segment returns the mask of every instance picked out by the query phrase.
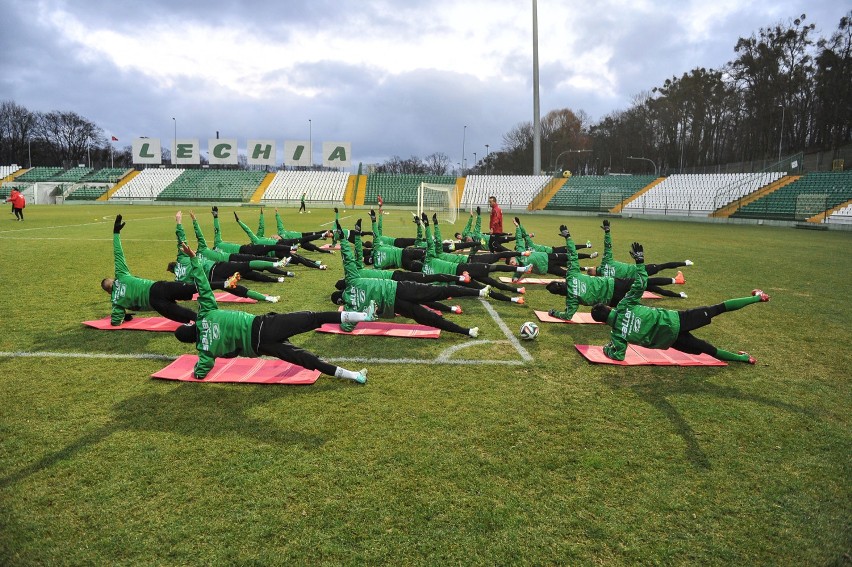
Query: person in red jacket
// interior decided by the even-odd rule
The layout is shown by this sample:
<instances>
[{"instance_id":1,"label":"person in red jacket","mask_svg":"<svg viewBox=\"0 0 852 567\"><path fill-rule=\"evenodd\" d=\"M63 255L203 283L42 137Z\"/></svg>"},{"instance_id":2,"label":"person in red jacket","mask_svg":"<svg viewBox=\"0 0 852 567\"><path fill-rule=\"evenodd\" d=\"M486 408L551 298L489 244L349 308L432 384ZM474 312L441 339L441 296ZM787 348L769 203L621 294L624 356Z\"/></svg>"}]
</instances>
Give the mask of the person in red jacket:
<instances>
[{"instance_id":1,"label":"person in red jacket","mask_svg":"<svg viewBox=\"0 0 852 567\"><path fill-rule=\"evenodd\" d=\"M491 209L490 216L490 221L489 225L491 234L503 234L503 226L502 222L503 218L502 211L498 204L495 196L490 196L488 200Z\"/></svg>"},{"instance_id":2,"label":"person in red jacket","mask_svg":"<svg viewBox=\"0 0 852 567\"><path fill-rule=\"evenodd\" d=\"M26 203L24 195L16 189L12 189L9 197L6 202L12 202L12 210L15 215L17 221L24 221L23 209Z\"/></svg>"}]
</instances>

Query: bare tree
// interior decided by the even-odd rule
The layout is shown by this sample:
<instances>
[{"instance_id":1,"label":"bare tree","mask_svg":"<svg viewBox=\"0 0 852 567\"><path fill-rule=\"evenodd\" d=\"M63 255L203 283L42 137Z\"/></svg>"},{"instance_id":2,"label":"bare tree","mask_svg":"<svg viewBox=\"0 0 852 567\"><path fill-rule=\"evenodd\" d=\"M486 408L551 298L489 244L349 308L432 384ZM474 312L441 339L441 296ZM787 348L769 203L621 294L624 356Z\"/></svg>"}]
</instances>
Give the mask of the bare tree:
<instances>
[{"instance_id":1,"label":"bare tree","mask_svg":"<svg viewBox=\"0 0 852 567\"><path fill-rule=\"evenodd\" d=\"M84 161L90 149L106 145L106 140L102 129L90 121L74 112L54 111L42 115L38 122L37 131L39 135L47 143L54 158L54 163L63 163L68 165Z\"/></svg>"},{"instance_id":2,"label":"bare tree","mask_svg":"<svg viewBox=\"0 0 852 567\"><path fill-rule=\"evenodd\" d=\"M24 107L10 100L0 102L0 163L16 163L22 166L30 167L30 145L33 140L36 125L38 121L38 115Z\"/></svg>"},{"instance_id":3,"label":"bare tree","mask_svg":"<svg viewBox=\"0 0 852 567\"><path fill-rule=\"evenodd\" d=\"M436 152L425 157L423 163L426 173L434 175L446 175L449 169L450 163L450 158L445 154L441 152Z\"/></svg>"}]
</instances>

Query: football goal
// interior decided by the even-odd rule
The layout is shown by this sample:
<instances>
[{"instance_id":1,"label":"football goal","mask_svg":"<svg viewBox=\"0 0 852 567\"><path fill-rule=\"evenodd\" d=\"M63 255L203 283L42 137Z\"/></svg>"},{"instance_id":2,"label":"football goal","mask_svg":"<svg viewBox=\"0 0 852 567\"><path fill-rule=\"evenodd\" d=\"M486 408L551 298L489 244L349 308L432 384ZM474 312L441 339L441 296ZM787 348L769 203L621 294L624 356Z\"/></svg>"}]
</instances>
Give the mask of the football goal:
<instances>
[{"instance_id":1,"label":"football goal","mask_svg":"<svg viewBox=\"0 0 852 567\"><path fill-rule=\"evenodd\" d=\"M434 212L441 221L451 224L455 223L458 217L458 190L456 184L434 184L421 182L418 188L417 214L420 215L425 212L430 218Z\"/></svg>"}]
</instances>

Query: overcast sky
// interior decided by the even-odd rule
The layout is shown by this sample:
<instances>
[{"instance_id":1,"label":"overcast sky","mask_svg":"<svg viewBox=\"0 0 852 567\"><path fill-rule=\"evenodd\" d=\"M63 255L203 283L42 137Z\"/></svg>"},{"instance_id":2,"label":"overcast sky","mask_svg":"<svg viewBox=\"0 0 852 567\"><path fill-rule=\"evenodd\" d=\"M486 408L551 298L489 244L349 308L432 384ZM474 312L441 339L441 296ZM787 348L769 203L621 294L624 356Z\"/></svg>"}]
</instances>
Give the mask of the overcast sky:
<instances>
[{"instance_id":1,"label":"overcast sky","mask_svg":"<svg viewBox=\"0 0 852 567\"><path fill-rule=\"evenodd\" d=\"M322 141L351 141L353 163L377 163L393 156L422 158L437 151L447 154L455 166L465 153L467 165L502 146L502 136L519 122L532 122L532 0L215 0L200 2L151 0L0 0L0 100L11 100L35 111L67 110L77 112L119 139L119 147L140 136L157 137L170 144L176 124L178 138L200 138L203 154L208 137L236 137L242 147L251 138L283 140L312 140L317 164ZM697 67L718 69L733 58L736 40L805 13L817 27L815 37L829 37L852 6L850 0L660 0L600 1L538 0L540 99L541 115L559 107L587 113L593 122L614 111L628 109L634 96Z\"/></svg>"}]
</instances>

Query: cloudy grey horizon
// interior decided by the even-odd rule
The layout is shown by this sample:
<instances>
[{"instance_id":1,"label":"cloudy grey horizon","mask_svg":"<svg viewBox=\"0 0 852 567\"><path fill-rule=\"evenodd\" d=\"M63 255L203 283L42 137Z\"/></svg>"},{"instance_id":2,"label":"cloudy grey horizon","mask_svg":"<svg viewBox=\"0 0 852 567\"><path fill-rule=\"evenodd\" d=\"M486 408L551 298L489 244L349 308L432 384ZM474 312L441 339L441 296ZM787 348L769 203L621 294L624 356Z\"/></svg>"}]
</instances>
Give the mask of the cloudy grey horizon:
<instances>
[{"instance_id":1,"label":"cloudy grey horizon","mask_svg":"<svg viewBox=\"0 0 852 567\"><path fill-rule=\"evenodd\" d=\"M503 0L455 2L448 0L366 0L260 1L249 4L219 0L197 3L59 0L0 1L3 26L0 38L0 100L11 100L33 111L72 110L96 124L121 147L142 136L162 138L164 145L175 137L200 139L203 151L210 137L237 138L242 148L249 139L298 140L313 141L313 163L320 163L322 141L351 142L353 166L444 153L454 168L501 149L503 135L519 124L532 121L532 3ZM824 0L807 2L661 1L652 3L609 0L593 3L538 0L541 115L561 107L585 113L593 123L614 112L628 109L634 97L698 67L719 69L735 58L735 41L807 13L806 23L817 24L813 39L830 37L850 7Z\"/></svg>"}]
</instances>

